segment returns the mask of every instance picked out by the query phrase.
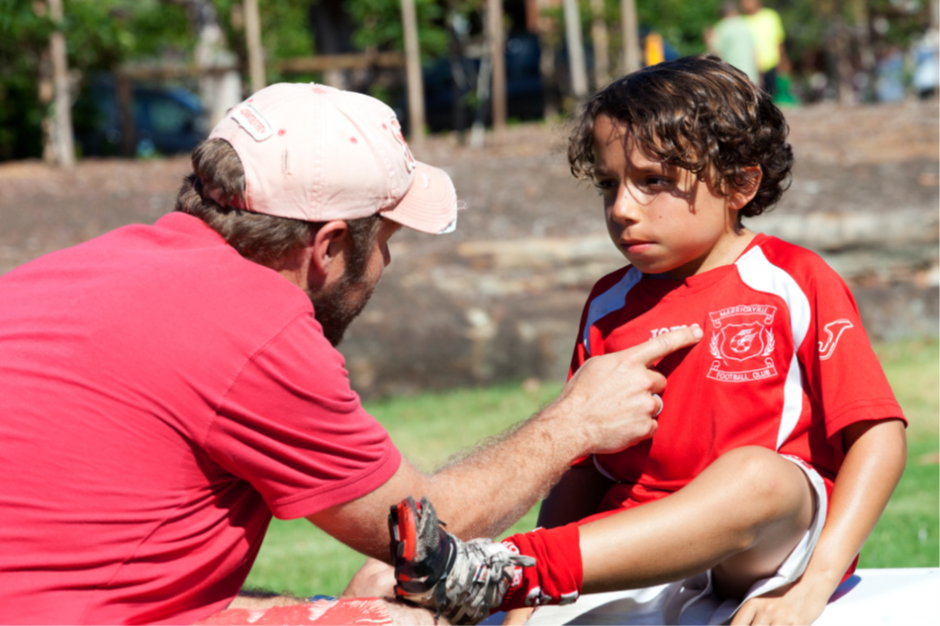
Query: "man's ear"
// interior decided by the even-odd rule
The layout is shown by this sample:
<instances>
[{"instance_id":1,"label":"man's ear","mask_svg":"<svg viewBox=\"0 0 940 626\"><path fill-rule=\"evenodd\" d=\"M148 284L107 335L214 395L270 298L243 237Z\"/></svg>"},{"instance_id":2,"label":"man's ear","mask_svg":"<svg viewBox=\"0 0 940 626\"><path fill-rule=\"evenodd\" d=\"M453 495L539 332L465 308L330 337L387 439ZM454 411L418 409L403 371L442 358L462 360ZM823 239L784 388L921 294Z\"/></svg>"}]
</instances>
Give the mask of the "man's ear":
<instances>
[{"instance_id":1,"label":"man's ear","mask_svg":"<svg viewBox=\"0 0 940 626\"><path fill-rule=\"evenodd\" d=\"M749 203L755 196L759 189L762 178L762 171L760 167L755 165L743 168L746 183L741 187L735 188L730 197L730 206L732 209L739 210Z\"/></svg>"},{"instance_id":2,"label":"man's ear","mask_svg":"<svg viewBox=\"0 0 940 626\"><path fill-rule=\"evenodd\" d=\"M308 281L314 286L318 287L332 278L342 276L345 270L345 262L349 240L348 227L345 221L339 220L324 223L313 236L307 247L307 252L309 256Z\"/></svg>"}]
</instances>

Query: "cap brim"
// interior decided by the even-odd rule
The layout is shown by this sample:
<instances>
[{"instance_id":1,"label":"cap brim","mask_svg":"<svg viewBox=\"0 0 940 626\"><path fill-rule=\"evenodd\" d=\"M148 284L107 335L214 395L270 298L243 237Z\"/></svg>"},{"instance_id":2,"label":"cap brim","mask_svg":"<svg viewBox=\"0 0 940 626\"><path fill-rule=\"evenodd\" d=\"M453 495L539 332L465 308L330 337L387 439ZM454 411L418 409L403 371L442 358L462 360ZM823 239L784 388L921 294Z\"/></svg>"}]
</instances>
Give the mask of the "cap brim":
<instances>
[{"instance_id":1,"label":"cap brim","mask_svg":"<svg viewBox=\"0 0 940 626\"><path fill-rule=\"evenodd\" d=\"M417 161L414 181L407 192L396 206L389 210L382 212L383 217L390 219L412 229L433 234L440 234L452 232L456 226L458 206L455 188L449 176L442 170Z\"/></svg>"}]
</instances>

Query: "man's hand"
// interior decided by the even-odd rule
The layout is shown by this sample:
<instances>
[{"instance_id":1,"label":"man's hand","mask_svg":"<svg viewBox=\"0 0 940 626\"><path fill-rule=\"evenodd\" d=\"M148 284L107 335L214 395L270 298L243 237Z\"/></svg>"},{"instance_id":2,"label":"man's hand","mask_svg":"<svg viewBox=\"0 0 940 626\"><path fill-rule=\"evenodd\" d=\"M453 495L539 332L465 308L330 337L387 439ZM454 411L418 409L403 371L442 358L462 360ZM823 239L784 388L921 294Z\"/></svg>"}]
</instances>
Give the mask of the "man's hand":
<instances>
[{"instance_id":1,"label":"man's hand","mask_svg":"<svg viewBox=\"0 0 940 626\"><path fill-rule=\"evenodd\" d=\"M697 343L703 337L703 331L696 325L666 333L624 351L591 358L573 376L554 405L559 415L552 415L552 419L564 420L572 431L572 436L586 437L584 453L615 453L653 436L657 427L654 415L659 409L661 400L652 395L662 393L666 385L666 377L649 367L672 352Z\"/></svg>"}]
</instances>

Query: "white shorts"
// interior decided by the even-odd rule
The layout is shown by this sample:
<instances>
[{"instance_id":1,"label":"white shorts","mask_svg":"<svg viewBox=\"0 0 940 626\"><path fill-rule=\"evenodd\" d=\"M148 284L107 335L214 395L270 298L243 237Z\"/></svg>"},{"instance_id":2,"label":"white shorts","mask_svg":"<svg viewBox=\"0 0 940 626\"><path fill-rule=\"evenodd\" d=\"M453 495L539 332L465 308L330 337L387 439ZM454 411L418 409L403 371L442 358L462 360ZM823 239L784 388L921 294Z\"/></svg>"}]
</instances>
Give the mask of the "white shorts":
<instances>
[{"instance_id":1,"label":"white shorts","mask_svg":"<svg viewBox=\"0 0 940 626\"><path fill-rule=\"evenodd\" d=\"M801 540L772 577L755 582L742 601L728 600L722 601L713 593L712 570L666 586L662 610L667 624L721 624L727 622L747 600L767 593L799 578L804 571L811 557L827 517L827 494L824 482L818 473L799 458L781 454L780 457L791 461L805 473L815 491L815 513L809 528Z\"/></svg>"}]
</instances>

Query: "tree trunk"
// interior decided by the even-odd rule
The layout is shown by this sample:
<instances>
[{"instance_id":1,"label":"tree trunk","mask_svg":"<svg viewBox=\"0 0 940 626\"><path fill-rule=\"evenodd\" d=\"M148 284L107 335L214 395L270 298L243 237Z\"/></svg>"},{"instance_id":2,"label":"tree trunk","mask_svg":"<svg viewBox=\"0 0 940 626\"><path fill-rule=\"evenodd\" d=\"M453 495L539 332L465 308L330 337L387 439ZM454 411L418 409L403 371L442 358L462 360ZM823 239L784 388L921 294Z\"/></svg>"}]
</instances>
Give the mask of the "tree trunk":
<instances>
[{"instance_id":1,"label":"tree trunk","mask_svg":"<svg viewBox=\"0 0 940 626\"><path fill-rule=\"evenodd\" d=\"M604 12L604 0L591 0L592 16L593 16L591 29L594 58L594 70L595 88L600 89L610 81L609 58L609 43L608 32Z\"/></svg>"},{"instance_id":2,"label":"tree trunk","mask_svg":"<svg viewBox=\"0 0 940 626\"><path fill-rule=\"evenodd\" d=\"M245 0L244 15L246 31L246 44L248 52L250 81L252 94L266 87L266 79L261 34L260 20L258 8L258 0Z\"/></svg>"},{"instance_id":3,"label":"tree trunk","mask_svg":"<svg viewBox=\"0 0 940 626\"><path fill-rule=\"evenodd\" d=\"M420 58L416 12L414 0L401 0L401 10L405 43L407 87L409 112L410 140L414 145L419 145L423 142L424 136L425 118L423 81Z\"/></svg>"},{"instance_id":4,"label":"tree trunk","mask_svg":"<svg viewBox=\"0 0 940 626\"><path fill-rule=\"evenodd\" d=\"M558 92L558 85L555 61L555 42L558 29L555 21L543 15L542 10L548 6L548 0L534 0L536 4L535 8L537 29L538 33L540 50L540 60L539 65L542 84L544 103L544 115L545 119L551 119L558 115L559 111Z\"/></svg>"},{"instance_id":5,"label":"tree trunk","mask_svg":"<svg viewBox=\"0 0 940 626\"><path fill-rule=\"evenodd\" d=\"M504 35L503 30L503 7L502 0L488 0L487 22L492 66L492 120L495 139L498 144L505 130L507 119L507 97Z\"/></svg>"},{"instance_id":6,"label":"tree trunk","mask_svg":"<svg viewBox=\"0 0 940 626\"><path fill-rule=\"evenodd\" d=\"M53 97L51 123L44 125L46 129L46 144L43 157L61 167L72 168L75 163L74 139L71 118L71 99L69 86L66 45L64 34L61 29L63 17L62 0L48 0L50 18L57 27L50 37L50 54L52 73Z\"/></svg>"},{"instance_id":7,"label":"tree trunk","mask_svg":"<svg viewBox=\"0 0 940 626\"><path fill-rule=\"evenodd\" d=\"M845 18L845 0L839 0L835 6L834 24L835 34L833 43L838 77L838 83L839 101L843 104L854 104L853 69L851 58L851 32Z\"/></svg>"},{"instance_id":8,"label":"tree trunk","mask_svg":"<svg viewBox=\"0 0 940 626\"><path fill-rule=\"evenodd\" d=\"M623 73L628 74L641 68L642 67L640 51L640 47L636 9L634 0L621 0L621 17L623 44Z\"/></svg>"},{"instance_id":9,"label":"tree trunk","mask_svg":"<svg viewBox=\"0 0 940 626\"><path fill-rule=\"evenodd\" d=\"M577 0L564 0L564 12L566 35L566 42L568 50L568 56L573 92L576 99L580 101L586 97L588 92L587 77Z\"/></svg>"}]
</instances>

